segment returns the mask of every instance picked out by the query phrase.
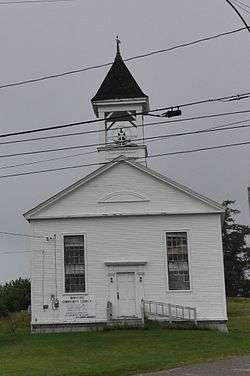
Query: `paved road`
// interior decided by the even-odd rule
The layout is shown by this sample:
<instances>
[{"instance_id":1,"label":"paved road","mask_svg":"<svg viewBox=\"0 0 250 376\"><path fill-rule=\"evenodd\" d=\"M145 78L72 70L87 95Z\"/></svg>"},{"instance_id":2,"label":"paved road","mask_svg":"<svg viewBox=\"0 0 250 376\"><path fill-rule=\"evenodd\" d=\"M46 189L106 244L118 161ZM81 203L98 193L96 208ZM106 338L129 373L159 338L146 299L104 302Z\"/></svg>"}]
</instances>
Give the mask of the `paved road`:
<instances>
[{"instance_id":1,"label":"paved road","mask_svg":"<svg viewBox=\"0 0 250 376\"><path fill-rule=\"evenodd\" d=\"M236 357L228 358L224 360L213 362L203 363L191 366L181 367L176 368L158 372L154 373L147 373L136 375L139 376L250 376L250 356L244 356L240 357Z\"/></svg>"}]
</instances>

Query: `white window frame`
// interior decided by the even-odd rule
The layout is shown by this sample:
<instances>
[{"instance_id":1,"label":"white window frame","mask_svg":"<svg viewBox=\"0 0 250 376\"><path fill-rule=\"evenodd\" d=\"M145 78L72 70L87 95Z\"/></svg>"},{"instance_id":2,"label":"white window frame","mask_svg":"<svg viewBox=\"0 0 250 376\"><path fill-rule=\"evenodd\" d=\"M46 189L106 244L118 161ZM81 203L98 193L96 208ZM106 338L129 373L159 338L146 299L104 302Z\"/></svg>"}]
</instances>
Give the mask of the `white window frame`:
<instances>
[{"instance_id":1,"label":"white window frame","mask_svg":"<svg viewBox=\"0 0 250 376\"><path fill-rule=\"evenodd\" d=\"M190 234L190 230L186 229L177 229L179 230L173 229L169 229L165 231L164 232L164 241L165 247L164 251L165 265L166 287L167 293L190 293L193 291L192 288L192 280L191 259L191 245ZM169 288L169 277L168 264L167 243L167 234L171 234L169 233L186 233L187 237L187 244L188 264L189 276L190 288L186 290L174 290Z\"/></svg>"},{"instance_id":2,"label":"white window frame","mask_svg":"<svg viewBox=\"0 0 250 376\"><path fill-rule=\"evenodd\" d=\"M62 250L62 271L63 279L62 277L63 285L63 295L68 295L66 296L73 295L88 295L88 276L87 269L88 271L87 264L87 250L86 245L87 247L87 242L86 233L63 233L61 234L62 238L62 242L61 246ZM65 265L64 261L65 257L64 252L64 237L66 237L67 236L83 236L84 238L84 248L85 274L85 291L81 292L66 292L65 289Z\"/></svg>"}]
</instances>

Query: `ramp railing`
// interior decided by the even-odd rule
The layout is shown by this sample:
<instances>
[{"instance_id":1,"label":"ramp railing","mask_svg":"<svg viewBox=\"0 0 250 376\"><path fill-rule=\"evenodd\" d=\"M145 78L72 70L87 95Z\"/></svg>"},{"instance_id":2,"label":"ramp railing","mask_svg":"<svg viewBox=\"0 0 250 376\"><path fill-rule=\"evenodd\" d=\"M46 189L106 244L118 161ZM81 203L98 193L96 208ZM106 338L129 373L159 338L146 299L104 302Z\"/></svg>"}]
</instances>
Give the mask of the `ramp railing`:
<instances>
[{"instance_id":1,"label":"ramp railing","mask_svg":"<svg viewBox=\"0 0 250 376\"><path fill-rule=\"evenodd\" d=\"M188 306L176 305L168 303L152 301L142 299L142 312L143 316L148 318L152 317L158 317L165 318L171 323L174 321L189 321L197 323L197 313L196 308L190 307Z\"/></svg>"}]
</instances>

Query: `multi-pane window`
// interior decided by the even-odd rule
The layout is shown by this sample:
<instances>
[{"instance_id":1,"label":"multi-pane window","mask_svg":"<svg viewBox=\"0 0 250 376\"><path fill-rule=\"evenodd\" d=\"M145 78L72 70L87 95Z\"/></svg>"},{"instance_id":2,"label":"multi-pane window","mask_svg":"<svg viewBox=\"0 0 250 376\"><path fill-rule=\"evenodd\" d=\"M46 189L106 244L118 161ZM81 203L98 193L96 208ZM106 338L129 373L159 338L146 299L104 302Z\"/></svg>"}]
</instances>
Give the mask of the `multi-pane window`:
<instances>
[{"instance_id":1,"label":"multi-pane window","mask_svg":"<svg viewBox=\"0 0 250 376\"><path fill-rule=\"evenodd\" d=\"M64 236L64 258L65 280L65 293L76 292L85 292L85 270L84 247L84 235L71 235L69 236Z\"/></svg>"},{"instance_id":2,"label":"multi-pane window","mask_svg":"<svg viewBox=\"0 0 250 376\"><path fill-rule=\"evenodd\" d=\"M187 232L182 232L172 233L166 233L167 249L167 254L168 274L169 290L190 290L189 266L188 259L188 255Z\"/></svg>"}]
</instances>

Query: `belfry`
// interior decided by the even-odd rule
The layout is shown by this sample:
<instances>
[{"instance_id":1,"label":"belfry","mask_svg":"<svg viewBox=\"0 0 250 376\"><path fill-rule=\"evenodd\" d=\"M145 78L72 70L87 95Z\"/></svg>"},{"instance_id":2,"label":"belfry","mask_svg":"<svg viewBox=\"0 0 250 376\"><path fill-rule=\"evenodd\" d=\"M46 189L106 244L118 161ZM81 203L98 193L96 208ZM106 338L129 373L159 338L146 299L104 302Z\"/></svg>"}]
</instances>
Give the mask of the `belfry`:
<instances>
[{"instance_id":1,"label":"belfry","mask_svg":"<svg viewBox=\"0 0 250 376\"><path fill-rule=\"evenodd\" d=\"M143 163L147 155L147 149L144 143L144 128L143 124L144 120L143 115L149 111L149 98L144 93L139 86L125 64L120 51L120 40L116 37L117 47L116 55L113 63L103 82L95 95L91 100L94 111L98 118L103 118L105 121L99 123L100 136L99 140L100 144L98 148L100 162L107 162L121 155L127 158L134 158Z\"/></svg>"}]
</instances>

